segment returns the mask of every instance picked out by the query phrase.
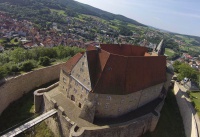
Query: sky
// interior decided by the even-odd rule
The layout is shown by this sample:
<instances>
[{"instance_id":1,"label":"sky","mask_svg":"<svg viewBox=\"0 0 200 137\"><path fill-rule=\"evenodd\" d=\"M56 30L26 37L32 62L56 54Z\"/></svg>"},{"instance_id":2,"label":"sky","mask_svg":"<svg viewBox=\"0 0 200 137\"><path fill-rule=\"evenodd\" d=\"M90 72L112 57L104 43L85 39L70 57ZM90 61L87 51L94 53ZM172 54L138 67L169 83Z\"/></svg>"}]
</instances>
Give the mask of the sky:
<instances>
[{"instance_id":1,"label":"sky","mask_svg":"<svg viewBox=\"0 0 200 137\"><path fill-rule=\"evenodd\" d=\"M200 0L76 0L76 1L87 4L106 11L116 14L120 14L135 20L146 25L147 25L161 29L182 34L187 34L196 36L200 36Z\"/></svg>"}]
</instances>

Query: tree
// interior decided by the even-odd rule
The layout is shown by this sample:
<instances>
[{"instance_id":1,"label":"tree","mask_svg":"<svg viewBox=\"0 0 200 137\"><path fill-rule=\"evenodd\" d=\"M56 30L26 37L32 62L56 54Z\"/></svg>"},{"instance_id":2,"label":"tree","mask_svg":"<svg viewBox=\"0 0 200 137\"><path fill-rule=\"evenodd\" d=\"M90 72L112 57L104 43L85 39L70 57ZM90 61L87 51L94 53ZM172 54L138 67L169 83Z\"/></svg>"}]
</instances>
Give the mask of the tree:
<instances>
[{"instance_id":1,"label":"tree","mask_svg":"<svg viewBox=\"0 0 200 137\"><path fill-rule=\"evenodd\" d=\"M27 61L26 61L23 63L22 64L20 67L20 70L28 72L26 71L28 71L32 70L35 66L33 61L29 60Z\"/></svg>"},{"instance_id":2,"label":"tree","mask_svg":"<svg viewBox=\"0 0 200 137\"><path fill-rule=\"evenodd\" d=\"M19 71L19 69L17 65L15 64L11 64L9 68L11 72L15 72L15 73Z\"/></svg>"},{"instance_id":3,"label":"tree","mask_svg":"<svg viewBox=\"0 0 200 137\"><path fill-rule=\"evenodd\" d=\"M179 67L181 64L181 62L177 61L175 61L173 65L174 69L174 72L178 72L179 68Z\"/></svg>"},{"instance_id":4,"label":"tree","mask_svg":"<svg viewBox=\"0 0 200 137\"><path fill-rule=\"evenodd\" d=\"M50 58L46 56L44 57L40 57L39 60L39 64L45 66L51 65L50 64Z\"/></svg>"},{"instance_id":5,"label":"tree","mask_svg":"<svg viewBox=\"0 0 200 137\"><path fill-rule=\"evenodd\" d=\"M132 29L130 29L126 26L120 26L119 30L120 28L120 32L118 32L122 35L127 36L131 36L133 34L131 30Z\"/></svg>"},{"instance_id":6,"label":"tree","mask_svg":"<svg viewBox=\"0 0 200 137\"><path fill-rule=\"evenodd\" d=\"M18 48L14 49L11 53L11 60L12 60L16 63L17 63L21 62L25 60L25 50L21 48Z\"/></svg>"},{"instance_id":7,"label":"tree","mask_svg":"<svg viewBox=\"0 0 200 137\"><path fill-rule=\"evenodd\" d=\"M4 78L7 74L8 72L6 68L2 66L0 66L0 79Z\"/></svg>"},{"instance_id":8,"label":"tree","mask_svg":"<svg viewBox=\"0 0 200 137\"><path fill-rule=\"evenodd\" d=\"M186 77L196 82L198 82L198 78L199 72L194 69L187 64L183 63L180 65L179 66L178 73L179 71L178 79L181 80L185 78Z\"/></svg>"}]
</instances>

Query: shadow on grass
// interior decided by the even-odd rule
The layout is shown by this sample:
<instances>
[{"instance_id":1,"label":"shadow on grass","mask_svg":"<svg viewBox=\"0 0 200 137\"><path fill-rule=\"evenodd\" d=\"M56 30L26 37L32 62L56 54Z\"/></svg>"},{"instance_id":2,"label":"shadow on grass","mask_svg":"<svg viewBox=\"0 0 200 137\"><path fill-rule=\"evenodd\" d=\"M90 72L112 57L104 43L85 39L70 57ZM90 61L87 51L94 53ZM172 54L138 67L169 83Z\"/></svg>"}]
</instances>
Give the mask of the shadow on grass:
<instances>
[{"instance_id":1,"label":"shadow on grass","mask_svg":"<svg viewBox=\"0 0 200 137\"><path fill-rule=\"evenodd\" d=\"M10 104L3 112L0 117L0 132L1 132L29 118L34 116L35 115L34 110L34 99L33 92L37 89L47 87L58 81L59 80L55 80L55 81L50 82L32 90L28 93L23 95L23 97L22 97L16 101Z\"/></svg>"},{"instance_id":2,"label":"shadow on grass","mask_svg":"<svg viewBox=\"0 0 200 137\"><path fill-rule=\"evenodd\" d=\"M141 137L185 137L185 135L183 123L182 119L176 99L174 93L170 89L166 98L165 103L162 109L160 118L157 126L154 132L148 132Z\"/></svg>"}]
</instances>

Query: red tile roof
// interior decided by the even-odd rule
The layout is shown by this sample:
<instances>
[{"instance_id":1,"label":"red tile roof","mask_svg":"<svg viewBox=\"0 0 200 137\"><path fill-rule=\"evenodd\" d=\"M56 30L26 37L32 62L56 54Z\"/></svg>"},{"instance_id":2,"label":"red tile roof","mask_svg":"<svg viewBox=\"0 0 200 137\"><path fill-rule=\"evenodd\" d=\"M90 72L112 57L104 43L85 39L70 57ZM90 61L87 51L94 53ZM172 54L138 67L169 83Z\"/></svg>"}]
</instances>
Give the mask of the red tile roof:
<instances>
[{"instance_id":1,"label":"red tile roof","mask_svg":"<svg viewBox=\"0 0 200 137\"><path fill-rule=\"evenodd\" d=\"M166 81L166 56L150 56L150 54L145 53L147 48L128 45L118 46L120 45L101 45L101 49L89 47L89 51L86 51L87 57L90 76L91 81L92 85L92 92L102 94L128 94L139 91L151 86L162 83ZM69 73L73 67L78 61L81 57L83 55L79 53L67 62L66 71Z\"/></svg>"},{"instance_id":2,"label":"red tile roof","mask_svg":"<svg viewBox=\"0 0 200 137\"><path fill-rule=\"evenodd\" d=\"M77 54L68 60L65 67L62 69L69 74L70 74L72 70L75 65L79 60L81 58L83 54L81 53L77 53Z\"/></svg>"}]
</instances>

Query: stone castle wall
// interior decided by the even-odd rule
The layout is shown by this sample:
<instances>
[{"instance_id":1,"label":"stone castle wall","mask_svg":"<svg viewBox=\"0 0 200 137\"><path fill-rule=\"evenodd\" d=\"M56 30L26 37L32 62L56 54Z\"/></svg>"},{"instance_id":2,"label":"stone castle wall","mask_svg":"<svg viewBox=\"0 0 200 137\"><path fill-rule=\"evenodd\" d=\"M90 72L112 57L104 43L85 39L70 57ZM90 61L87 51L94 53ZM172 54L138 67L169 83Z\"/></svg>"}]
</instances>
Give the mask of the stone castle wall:
<instances>
[{"instance_id":1,"label":"stone castle wall","mask_svg":"<svg viewBox=\"0 0 200 137\"><path fill-rule=\"evenodd\" d=\"M54 80L58 79L59 77L61 67L65 65L65 63L61 63L63 64L60 64L43 68L33 71L20 75L8 80L2 85L0 87L0 114L7 108L9 104L23 96L26 93L30 91L35 88Z\"/></svg>"},{"instance_id":2,"label":"stone castle wall","mask_svg":"<svg viewBox=\"0 0 200 137\"><path fill-rule=\"evenodd\" d=\"M53 133L57 136L67 136L65 137L69 136L71 127L75 124L73 121L72 121L66 116L63 108L59 106L59 108L57 105L56 101L52 99L45 93L44 94L44 99L45 109L44 111L46 112L52 109L53 108L57 107L57 112L58 110L57 115L53 115L55 116L49 118L45 120L46 123Z\"/></svg>"},{"instance_id":3,"label":"stone castle wall","mask_svg":"<svg viewBox=\"0 0 200 137\"><path fill-rule=\"evenodd\" d=\"M85 53L82 57L77 63L73 69L72 68L71 76L79 81L81 81L79 82L83 84L81 85L83 85L89 90L91 90L91 83L88 64L87 58L87 54Z\"/></svg>"},{"instance_id":4,"label":"stone castle wall","mask_svg":"<svg viewBox=\"0 0 200 137\"><path fill-rule=\"evenodd\" d=\"M151 126L152 114L148 114L139 118L129 121L125 123L121 123L113 125L106 126L100 127L91 127L83 128L84 131L81 132L83 132L80 136L78 133L77 135L75 131L73 134L72 132L70 137L127 137L129 136L134 137L138 137L140 136L149 130ZM77 132L79 132L78 130Z\"/></svg>"},{"instance_id":5,"label":"stone castle wall","mask_svg":"<svg viewBox=\"0 0 200 137\"><path fill-rule=\"evenodd\" d=\"M84 104L89 92L87 88L77 81L72 77L67 74L63 71L61 71L60 75L59 88L62 93L68 98L71 100L73 100L77 107L82 108Z\"/></svg>"},{"instance_id":6,"label":"stone castle wall","mask_svg":"<svg viewBox=\"0 0 200 137\"><path fill-rule=\"evenodd\" d=\"M85 103L85 100L89 99L92 103L93 102L96 106L95 116L100 117L115 117L127 113L140 107L157 98L160 94L163 87L163 83L153 86L137 92L125 95L119 95L99 94L94 94L92 93L88 94L88 89L86 89L84 85L77 81L72 77L65 73L65 72L61 71L60 78L59 87L60 91L70 99L72 100L72 96L73 96L76 106L82 108Z\"/></svg>"},{"instance_id":7,"label":"stone castle wall","mask_svg":"<svg viewBox=\"0 0 200 137\"><path fill-rule=\"evenodd\" d=\"M51 130L53 131L56 136L77 137L100 137L98 136L107 137L119 137L123 136L123 137L127 136L136 137L140 136L146 132L150 130L154 130L157 124L160 114L156 115L152 113L147 114L138 118L131 120L127 122L110 125L104 126L84 127L79 127L78 123L76 123L70 120L67 116L63 108L59 106L55 105L58 104L46 94L44 92L44 95L45 111L49 111L53 108L58 107L58 114L53 117L47 119L46 122ZM161 105L163 104L162 102Z\"/></svg>"},{"instance_id":8,"label":"stone castle wall","mask_svg":"<svg viewBox=\"0 0 200 137\"><path fill-rule=\"evenodd\" d=\"M188 101L184 95L188 93L182 91L178 84L175 81L174 88L174 93L176 97L176 98L179 108L183 121L186 137L198 137L198 130L197 125L194 114L193 113L191 107L193 107Z\"/></svg>"}]
</instances>

